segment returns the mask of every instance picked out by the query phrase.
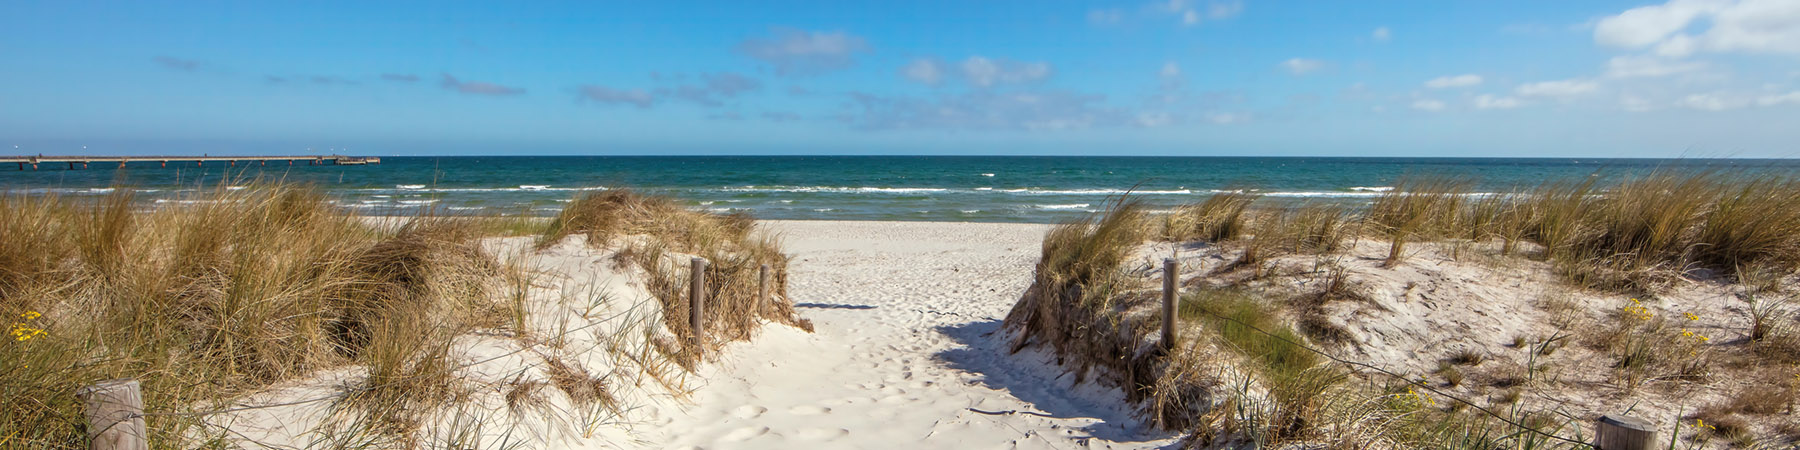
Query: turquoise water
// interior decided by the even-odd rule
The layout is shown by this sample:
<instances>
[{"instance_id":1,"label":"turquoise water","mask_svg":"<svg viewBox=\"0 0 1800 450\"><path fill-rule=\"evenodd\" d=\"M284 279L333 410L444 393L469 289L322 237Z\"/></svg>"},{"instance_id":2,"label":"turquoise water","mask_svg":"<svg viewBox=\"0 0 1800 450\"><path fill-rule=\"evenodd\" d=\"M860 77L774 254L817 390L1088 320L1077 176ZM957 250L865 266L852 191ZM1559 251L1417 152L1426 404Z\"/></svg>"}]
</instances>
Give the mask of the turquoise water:
<instances>
[{"instance_id":1,"label":"turquoise water","mask_svg":"<svg viewBox=\"0 0 1800 450\"><path fill-rule=\"evenodd\" d=\"M1776 173L1785 176L1800 175L1800 160L1686 159L1675 160L1374 158L938 157L782 156L651 157L386 157L381 165L362 166L208 165L163 168L154 163L133 164L122 170L104 163L83 171L50 164L37 171L0 166L0 190L73 196L99 195L118 182L139 189L144 202L177 201L198 186L238 185L261 176L308 183L324 189L343 207L371 214L405 214L427 209L450 214L517 214L550 215L581 192L625 187L676 197L693 207L723 212L746 211L760 218L778 219L979 221L986 222L1056 222L1100 209L1107 198L1131 190L1159 209L1201 200L1216 192L1245 189L1265 194L1270 202L1318 201L1363 204L1405 176L1446 176L1470 180L1481 191L1501 192L1556 179L1577 179L1597 174L1607 178L1662 169Z\"/></svg>"}]
</instances>

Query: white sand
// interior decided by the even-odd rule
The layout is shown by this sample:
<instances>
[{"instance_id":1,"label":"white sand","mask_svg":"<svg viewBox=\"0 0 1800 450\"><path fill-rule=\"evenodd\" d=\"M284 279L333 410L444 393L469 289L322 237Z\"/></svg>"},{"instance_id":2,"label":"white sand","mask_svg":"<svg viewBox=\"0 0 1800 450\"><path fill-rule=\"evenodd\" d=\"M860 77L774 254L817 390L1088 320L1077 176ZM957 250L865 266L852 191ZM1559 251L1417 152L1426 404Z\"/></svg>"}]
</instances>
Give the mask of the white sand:
<instances>
[{"instance_id":1,"label":"white sand","mask_svg":"<svg viewBox=\"0 0 1800 450\"><path fill-rule=\"evenodd\" d=\"M641 438L666 448L749 449L826 448L1043 448L1047 449L1160 447L1172 443L1173 434L1150 431L1131 415L1118 389L1076 385L1042 353L1008 354L999 322L1028 285L1046 225L876 222L779 221L766 224L785 235L785 247L793 257L790 292L802 315L815 321L817 332L812 334L773 324L753 341L731 345L723 357L701 369L701 384L690 404L657 408Z\"/></svg>"},{"instance_id":2,"label":"white sand","mask_svg":"<svg viewBox=\"0 0 1800 450\"><path fill-rule=\"evenodd\" d=\"M735 343L699 368L698 376L671 373L672 388L692 391L684 401L648 374L625 353L649 354L643 332L617 332L642 327L663 336L655 303L642 288L637 271L614 266L611 250L589 247L577 236L543 252L520 252L528 240L514 237L492 241L497 255L520 260L541 274L530 294L530 337L522 340L500 334L478 333L460 338L455 358L466 366L457 374L471 394L468 404L426 418L419 443L430 448L519 445L523 448L700 448L712 449L863 448L1149 448L1173 443L1174 434L1150 430L1136 419L1116 387L1075 386L1050 357L1031 349L1009 355L1000 321L1029 284L1046 225L788 221L764 223L785 237L784 247L793 258L789 295L816 325L816 334L771 323L752 341ZM244 410L209 417L207 435L221 435L246 448L299 448L358 444L363 437L342 430L350 415L332 406L360 383L362 368L348 367L282 384L233 403ZM558 359L581 371L601 376L626 410L621 417L581 408L555 388L541 389L521 406L509 406L505 398L523 385L548 381L545 364Z\"/></svg>"}]
</instances>

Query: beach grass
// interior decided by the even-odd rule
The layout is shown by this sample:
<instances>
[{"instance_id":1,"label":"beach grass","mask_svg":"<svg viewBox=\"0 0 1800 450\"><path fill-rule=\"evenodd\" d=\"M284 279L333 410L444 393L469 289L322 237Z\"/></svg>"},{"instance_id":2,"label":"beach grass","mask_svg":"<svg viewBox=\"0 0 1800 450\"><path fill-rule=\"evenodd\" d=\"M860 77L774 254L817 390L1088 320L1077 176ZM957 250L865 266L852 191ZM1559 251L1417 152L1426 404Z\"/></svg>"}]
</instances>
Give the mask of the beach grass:
<instances>
[{"instance_id":1,"label":"beach grass","mask_svg":"<svg viewBox=\"0 0 1800 450\"><path fill-rule=\"evenodd\" d=\"M1021 346L1039 342L1053 349L1079 378L1092 367L1104 367L1128 397L1166 428L1185 432L1188 442L1214 446L1236 441L1266 448L1295 444L1357 449L1369 445L1411 448L1579 448L1569 437L1583 432L1575 417L1520 398L1525 392L1552 387L1551 363L1539 362L1573 338L1608 359L1620 385L1629 390L1649 380L1705 384L1722 375L1760 377L1791 373L1797 339L1786 282L1800 266L1800 182L1786 178L1706 172L1658 172L1614 178L1550 182L1506 192L1476 192L1471 181L1436 178L1405 178L1361 208L1309 203L1266 206L1253 193L1227 192L1155 218L1133 208L1116 208L1054 228L1046 237L1034 284L1006 319ZM1367 302L1337 260L1355 239L1385 245L1384 267L1397 269L1422 250L1458 255L1493 244L1497 257L1521 257L1543 261L1568 292L1654 296L1690 279L1745 291L1748 341L1721 347L1689 323L1701 318L1659 315L1636 303L1594 313L1600 321L1558 322L1566 334L1513 345L1531 356L1523 364L1482 367L1488 353L1467 348L1446 357L1429 380L1346 377L1314 351L1340 344L1347 336L1327 319L1323 306L1334 301ZM1146 359L1141 349L1154 339L1155 287L1145 269L1126 263L1150 239L1175 242L1177 251L1217 252L1224 259L1190 286L1181 306L1183 341ZM1741 422L1792 407L1798 382L1769 378L1721 403L1685 416L1720 428L1676 430L1687 438L1744 445L1760 442ZM1263 263L1299 253L1319 260L1296 273L1319 277L1309 292L1276 295L1244 285L1267 276ZM1480 412L1424 389L1432 384L1445 389L1498 389ZM1570 302L1556 317L1587 317ZM1217 348L1235 356L1221 360Z\"/></svg>"},{"instance_id":2,"label":"beach grass","mask_svg":"<svg viewBox=\"0 0 1800 450\"><path fill-rule=\"evenodd\" d=\"M663 344L685 365L693 365L705 349L716 349L728 342L750 339L765 320L811 330L811 322L797 316L786 294L788 257L781 251L778 237L756 230L754 219L742 214L722 215L688 209L667 198L643 195L623 189L584 193L569 204L545 226L545 233L537 240L540 248L556 244L571 235L583 235L590 245L619 247L619 262L637 267L646 274L646 286L662 303L666 325L680 341ZM691 274L688 261L679 254L704 258L709 262L706 274L707 298L703 348L694 348L693 331L688 321ZM771 270L771 299L766 303L761 300L760 267L767 264Z\"/></svg>"},{"instance_id":3,"label":"beach grass","mask_svg":"<svg viewBox=\"0 0 1800 450\"><path fill-rule=\"evenodd\" d=\"M0 200L0 291L0 313L16 319L13 338L0 347L8 366L0 382L12 403L0 413L0 435L10 442L40 448L85 448L84 419L72 393L81 385L111 378L139 379L148 411L174 411L222 405L232 397L339 365L369 367L368 398L384 398L365 410L387 422L406 423L417 402L439 398L445 377L443 352L453 334L478 327L498 327L509 305L489 301L487 280L499 270L475 241L481 236L468 223L422 216L404 219L395 230L386 230L340 212L314 189L272 181L234 190L222 186L152 209L140 209L127 188L96 199L8 196ZM184 415L154 415L146 418L154 441L174 444L208 436L197 418Z\"/></svg>"},{"instance_id":4,"label":"beach grass","mask_svg":"<svg viewBox=\"0 0 1800 450\"><path fill-rule=\"evenodd\" d=\"M356 373L328 405L334 413L319 432L319 445L356 448L388 448L482 441L479 419L455 414L454 430L420 433L427 425L465 408L478 392L458 374L464 367L453 343L476 332L511 339L525 349L538 349L547 379L505 385L507 403L522 411L546 409L544 387L561 391L573 405L571 424L586 431L629 408L612 392L615 373L593 374L552 351L563 336L534 328L527 304L541 277L516 260L501 261L482 242L488 238L529 236L543 248L577 232L597 242L617 242L616 263L644 269L646 286L659 298L670 331L685 332L687 270L674 254L699 255L712 260L708 344L748 338L764 319L806 327L785 297L786 260L774 237L754 232L751 218L690 212L666 199L616 191L581 197L557 218L412 216L364 218L339 208L315 188L280 182L238 182L147 205L123 186L99 197L0 195L0 315L11 318L8 339L0 344L0 392L9 404L0 409L0 448L87 448L86 421L74 391L102 379L131 378L141 382L151 443L157 448L228 447L246 438L208 422L208 417L272 386L346 368ZM624 334L654 336L626 320L619 336L603 337L604 351L639 368L678 396L687 389L668 372L692 365L687 351L657 352L653 342L632 345ZM775 268L775 302L758 303L758 268L763 263Z\"/></svg>"}]
</instances>

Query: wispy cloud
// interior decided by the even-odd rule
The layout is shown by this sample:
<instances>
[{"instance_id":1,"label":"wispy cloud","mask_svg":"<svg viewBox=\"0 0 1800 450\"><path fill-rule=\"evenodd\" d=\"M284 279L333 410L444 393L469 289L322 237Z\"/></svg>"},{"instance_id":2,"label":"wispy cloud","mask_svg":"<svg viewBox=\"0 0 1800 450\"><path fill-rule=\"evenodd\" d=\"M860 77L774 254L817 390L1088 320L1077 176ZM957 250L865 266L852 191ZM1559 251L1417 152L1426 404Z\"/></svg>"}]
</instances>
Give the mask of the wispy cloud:
<instances>
[{"instance_id":1,"label":"wispy cloud","mask_svg":"<svg viewBox=\"0 0 1800 450\"><path fill-rule=\"evenodd\" d=\"M978 55L969 57L953 65L937 58L929 57L916 59L901 68L900 73L904 79L928 85L937 85L953 76L973 87L988 88L999 85L1026 84L1047 80L1054 72L1052 66L1046 62L1026 62L1000 58L990 58Z\"/></svg>"},{"instance_id":2,"label":"wispy cloud","mask_svg":"<svg viewBox=\"0 0 1800 450\"><path fill-rule=\"evenodd\" d=\"M725 106L726 101L746 93L760 90L764 84L756 79L729 72L699 74L696 78L700 82L668 85L651 89L634 89L616 88L599 85L585 85L578 88L578 99L601 104L626 104L642 108L649 108L664 101L684 101L707 107ZM687 80L691 78L684 74L670 74L654 73L651 78L661 81Z\"/></svg>"},{"instance_id":3,"label":"wispy cloud","mask_svg":"<svg viewBox=\"0 0 1800 450\"><path fill-rule=\"evenodd\" d=\"M1467 87L1479 85L1483 82L1483 78L1475 74L1461 74L1463 75L1445 76L1432 79L1425 82L1424 86L1428 88L1437 89L1460 87Z\"/></svg>"},{"instance_id":4,"label":"wispy cloud","mask_svg":"<svg viewBox=\"0 0 1800 450\"><path fill-rule=\"evenodd\" d=\"M1387 42L1391 40L1391 30L1385 26L1374 29L1371 33L1371 38L1376 42Z\"/></svg>"},{"instance_id":5,"label":"wispy cloud","mask_svg":"<svg viewBox=\"0 0 1800 450\"><path fill-rule=\"evenodd\" d=\"M775 28L770 37L758 37L747 39L738 45L738 51L745 55L772 65L779 75L812 75L851 67L854 63L856 54L867 52L869 47L865 39L842 31L821 32L787 28Z\"/></svg>"},{"instance_id":6,"label":"wispy cloud","mask_svg":"<svg viewBox=\"0 0 1800 450\"><path fill-rule=\"evenodd\" d=\"M654 94L642 89L618 89L596 85L585 85L578 88L578 100L598 103L603 105L624 104L632 105L641 109L653 106L655 102Z\"/></svg>"},{"instance_id":7,"label":"wispy cloud","mask_svg":"<svg viewBox=\"0 0 1800 450\"><path fill-rule=\"evenodd\" d=\"M461 93L468 94L498 96L507 96L523 94L525 90L521 88L510 87L489 82L473 81L462 81L448 74L443 74L439 85L445 89Z\"/></svg>"},{"instance_id":8,"label":"wispy cloud","mask_svg":"<svg viewBox=\"0 0 1800 450\"><path fill-rule=\"evenodd\" d=\"M176 70L187 71L192 71L198 69L202 64L200 61L163 55L159 55L152 59L154 63L163 67Z\"/></svg>"},{"instance_id":9,"label":"wispy cloud","mask_svg":"<svg viewBox=\"0 0 1800 450\"><path fill-rule=\"evenodd\" d=\"M420 77L414 74L384 73L380 75L381 79L388 81L411 83L419 81Z\"/></svg>"},{"instance_id":10,"label":"wispy cloud","mask_svg":"<svg viewBox=\"0 0 1800 450\"><path fill-rule=\"evenodd\" d=\"M1764 0L1671 0L1664 4L1638 7L1598 20L1593 31L1594 40L1599 44L1626 49L1647 49L1665 57L1684 57L1697 52L1728 52L1800 54L1800 2Z\"/></svg>"},{"instance_id":11,"label":"wispy cloud","mask_svg":"<svg viewBox=\"0 0 1800 450\"><path fill-rule=\"evenodd\" d=\"M1523 96L1568 98L1585 94L1595 91L1599 84L1590 81L1575 79L1562 80L1531 83L1520 85L1515 88L1515 94Z\"/></svg>"},{"instance_id":12,"label":"wispy cloud","mask_svg":"<svg viewBox=\"0 0 1800 450\"><path fill-rule=\"evenodd\" d=\"M1324 61L1314 59L1298 58L1292 58L1281 63L1281 66L1295 75L1305 75L1323 69L1326 64Z\"/></svg>"},{"instance_id":13,"label":"wispy cloud","mask_svg":"<svg viewBox=\"0 0 1800 450\"><path fill-rule=\"evenodd\" d=\"M662 97L667 97L687 101L705 106L722 106L724 99L733 98L743 93L759 90L763 84L755 79L727 72L699 75L701 84L687 84L655 89L655 95Z\"/></svg>"}]
</instances>

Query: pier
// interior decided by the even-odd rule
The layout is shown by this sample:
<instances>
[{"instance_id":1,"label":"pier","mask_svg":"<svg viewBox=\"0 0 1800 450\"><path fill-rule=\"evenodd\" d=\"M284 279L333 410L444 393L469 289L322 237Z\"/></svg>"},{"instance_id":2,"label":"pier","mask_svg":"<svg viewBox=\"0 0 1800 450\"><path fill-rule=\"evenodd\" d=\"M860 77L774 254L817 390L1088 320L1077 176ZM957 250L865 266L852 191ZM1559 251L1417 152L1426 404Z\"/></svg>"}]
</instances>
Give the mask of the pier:
<instances>
[{"instance_id":1,"label":"pier","mask_svg":"<svg viewBox=\"0 0 1800 450\"><path fill-rule=\"evenodd\" d=\"M309 165L357 165L380 164L380 157L363 157L339 155L242 156L53 156L41 155L39 156L0 156L0 165L16 164L19 171L39 169L40 164L67 164L68 170L87 169L93 163L116 163L119 168L124 168L127 163L159 163L161 167L167 167L171 162L181 166L191 163L195 166L203 168L206 162L222 163L227 167L236 167L240 162L267 166L270 162L285 163L291 166L303 161Z\"/></svg>"}]
</instances>

